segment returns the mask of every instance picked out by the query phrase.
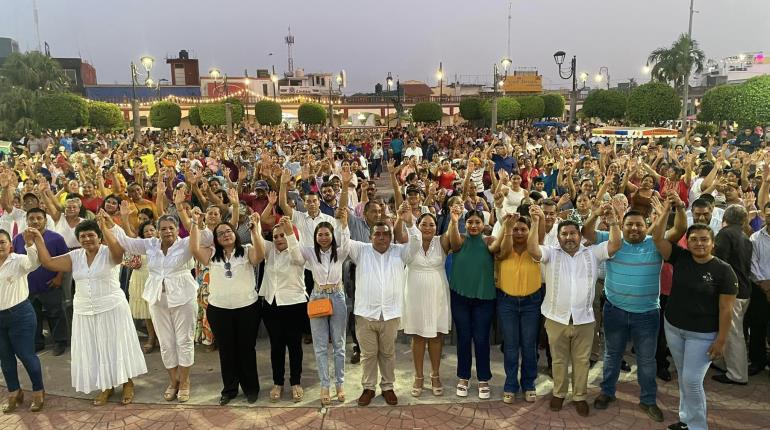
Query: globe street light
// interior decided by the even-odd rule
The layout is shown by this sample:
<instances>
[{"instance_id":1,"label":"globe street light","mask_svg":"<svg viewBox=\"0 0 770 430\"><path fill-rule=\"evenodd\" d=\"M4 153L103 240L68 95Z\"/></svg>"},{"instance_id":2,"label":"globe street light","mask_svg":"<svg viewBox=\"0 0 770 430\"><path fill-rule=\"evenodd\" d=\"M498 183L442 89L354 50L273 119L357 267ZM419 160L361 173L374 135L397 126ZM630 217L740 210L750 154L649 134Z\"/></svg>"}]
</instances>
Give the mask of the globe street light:
<instances>
[{"instance_id":1,"label":"globe street light","mask_svg":"<svg viewBox=\"0 0 770 430\"><path fill-rule=\"evenodd\" d=\"M491 128L493 132L496 130L497 120L497 112L498 90L504 92L504 86L508 73L508 68L512 62L507 56L499 62L503 69L503 73L499 74L499 68L497 63L494 64L493 69L493 97L491 111Z\"/></svg>"},{"instance_id":2,"label":"globe street light","mask_svg":"<svg viewBox=\"0 0 770 430\"><path fill-rule=\"evenodd\" d=\"M609 91L610 87L610 77L608 68L606 66L602 66L601 68L600 66L599 72L595 77L595 81L598 83L602 82L604 78L605 75L607 79L607 88Z\"/></svg>"},{"instance_id":3,"label":"globe street light","mask_svg":"<svg viewBox=\"0 0 770 430\"><path fill-rule=\"evenodd\" d=\"M558 67L559 75L563 80L572 79L572 88L570 102L570 109L569 120L570 124L574 124L575 120L577 99L577 87L576 64L576 55L572 57L568 74L563 74L562 67L566 54L564 51L557 51L553 56Z\"/></svg>"},{"instance_id":4,"label":"globe street light","mask_svg":"<svg viewBox=\"0 0 770 430\"><path fill-rule=\"evenodd\" d=\"M329 126L334 127L333 114L334 116L332 104L333 103L332 99L333 93L333 81L329 81ZM335 80L338 86L339 91L341 92L341 88L343 83L343 79L341 73L336 75Z\"/></svg>"},{"instance_id":5,"label":"globe street light","mask_svg":"<svg viewBox=\"0 0 770 430\"><path fill-rule=\"evenodd\" d=\"M136 65L132 60L130 67L132 90L132 110L134 134L133 138L135 143L139 144L139 137L141 133L141 129L139 113L139 106L136 94L136 86L142 84L146 85L152 82L150 75L150 71L152 68L154 61L153 57L149 56L141 56L140 62L146 70L146 77L143 83L139 83L139 76L140 74Z\"/></svg>"}]
</instances>

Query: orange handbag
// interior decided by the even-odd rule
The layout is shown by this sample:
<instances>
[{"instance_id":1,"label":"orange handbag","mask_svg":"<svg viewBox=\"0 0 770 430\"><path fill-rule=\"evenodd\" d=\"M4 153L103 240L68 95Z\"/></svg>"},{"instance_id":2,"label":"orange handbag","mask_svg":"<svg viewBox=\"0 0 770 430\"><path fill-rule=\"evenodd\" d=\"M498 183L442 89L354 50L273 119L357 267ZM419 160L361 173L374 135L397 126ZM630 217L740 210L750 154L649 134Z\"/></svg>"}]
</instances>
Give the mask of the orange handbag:
<instances>
[{"instance_id":1,"label":"orange handbag","mask_svg":"<svg viewBox=\"0 0 770 430\"><path fill-rule=\"evenodd\" d=\"M309 301L307 306L307 310L309 318L313 318L326 317L333 315L333 308L331 300L328 298L321 298L315 300Z\"/></svg>"}]
</instances>

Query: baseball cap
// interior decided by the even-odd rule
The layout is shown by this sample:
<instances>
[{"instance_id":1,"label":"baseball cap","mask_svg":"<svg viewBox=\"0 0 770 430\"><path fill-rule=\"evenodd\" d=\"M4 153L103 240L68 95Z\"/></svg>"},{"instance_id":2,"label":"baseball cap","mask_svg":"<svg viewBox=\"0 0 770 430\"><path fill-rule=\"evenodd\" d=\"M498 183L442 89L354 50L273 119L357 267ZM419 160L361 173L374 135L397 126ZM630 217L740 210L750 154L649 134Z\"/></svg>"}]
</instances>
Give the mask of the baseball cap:
<instances>
[{"instance_id":1,"label":"baseball cap","mask_svg":"<svg viewBox=\"0 0 770 430\"><path fill-rule=\"evenodd\" d=\"M421 194L423 192L422 191L419 186L413 185L409 185L406 189L406 194L415 193Z\"/></svg>"},{"instance_id":2,"label":"baseball cap","mask_svg":"<svg viewBox=\"0 0 770 430\"><path fill-rule=\"evenodd\" d=\"M256 180L255 187L254 185L255 190L260 189L264 190L268 190L269 188L268 183L264 180L258 180L257 182Z\"/></svg>"}]
</instances>

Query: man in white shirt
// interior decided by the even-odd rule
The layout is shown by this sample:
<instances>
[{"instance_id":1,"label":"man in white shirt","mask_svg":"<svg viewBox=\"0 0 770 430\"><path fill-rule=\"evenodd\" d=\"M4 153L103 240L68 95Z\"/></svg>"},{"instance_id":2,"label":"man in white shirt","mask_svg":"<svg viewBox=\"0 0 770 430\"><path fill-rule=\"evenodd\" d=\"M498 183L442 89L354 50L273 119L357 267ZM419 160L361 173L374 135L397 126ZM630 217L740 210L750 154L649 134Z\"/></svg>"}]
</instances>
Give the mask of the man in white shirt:
<instances>
[{"instance_id":1,"label":"man in white shirt","mask_svg":"<svg viewBox=\"0 0 770 430\"><path fill-rule=\"evenodd\" d=\"M418 244L417 240L411 239L407 245L393 244L393 226L379 220L371 228L371 245L352 240L349 256L357 266L354 312L356 320L356 332L361 350L362 380L363 392L358 400L358 406L367 406L375 396L375 387L377 382L378 370L382 375L380 386L385 402L391 406L397 404L397 398L393 390L395 379L395 342L400 323L405 277L405 266L409 245ZM407 226L410 237L421 234L413 224L413 219L408 203L404 203L399 210L399 216Z\"/></svg>"},{"instance_id":2,"label":"man in white shirt","mask_svg":"<svg viewBox=\"0 0 770 430\"><path fill-rule=\"evenodd\" d=\"M724 211L724 209L716 208L713 204L713 202L704 197L700 197L691 203L691 209L686 212L687 218L687 225L688 227L696 223L706 224L711 228L715 235L721 230Z\"/></svg>"},{"instance_id":3,"label":"man in white shirt","mask_svg":"<svg viewBox=\"0 0 770 430\"><path fill-rule=\"evenodd\" d=\"M554 388L550 406L551 411L560 411L569 387L568 366L571 361L573 372L573 401L579 415L588 416L589 408L586 398L590 355L593 341L595 320L592 306L600 263L613 256L622 245L618 216L610 205L606 204L601 208L610 227L609 241L598 245L583 247L580 226L572 220L563 221L557 226L559 246L540 245L538 227L540 219L545 216L539 206L530 207L530 215L532 219L527 249L532 258L541 263L547 289L541 310L546 320L544 325L548 335L552 359Z\"/></svg>"},{"instance_id":4,"label":"man in white shirt","mask_svg":"<svg viewBox=\"0 0 770 430\"><path fill-rule=\"evenodd\" d=\"M417 140L412 140L412 141L405 151L403 156L407 159L414 156L416 157L416 162L419 163L422 161L423 153L421 147L417 145Z\"/></svg>"}]
</instances>

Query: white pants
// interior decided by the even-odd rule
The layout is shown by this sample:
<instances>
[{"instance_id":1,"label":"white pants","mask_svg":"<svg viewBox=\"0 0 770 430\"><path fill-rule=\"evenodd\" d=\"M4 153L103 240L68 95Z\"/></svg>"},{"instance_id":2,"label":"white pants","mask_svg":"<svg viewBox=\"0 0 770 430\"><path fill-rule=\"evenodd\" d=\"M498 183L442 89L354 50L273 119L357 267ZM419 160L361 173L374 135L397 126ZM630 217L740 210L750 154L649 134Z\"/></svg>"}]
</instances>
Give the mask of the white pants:
<instances>
[{"instance_id":1,"label":"white pants","mask_svg":"<svg viewBox=\"0 0 770 430\"><path fill-rule=\"evenodd\" d=\"M197 303L194 299L180 306L168 308L166 293L162 293L160 299L155 303L149 306L149 310L160 347L161 357L164 365L168 370L179 366L186 367L192 366L194 362L194 335L197 316Z\"/></svg>"}]
</instances>

